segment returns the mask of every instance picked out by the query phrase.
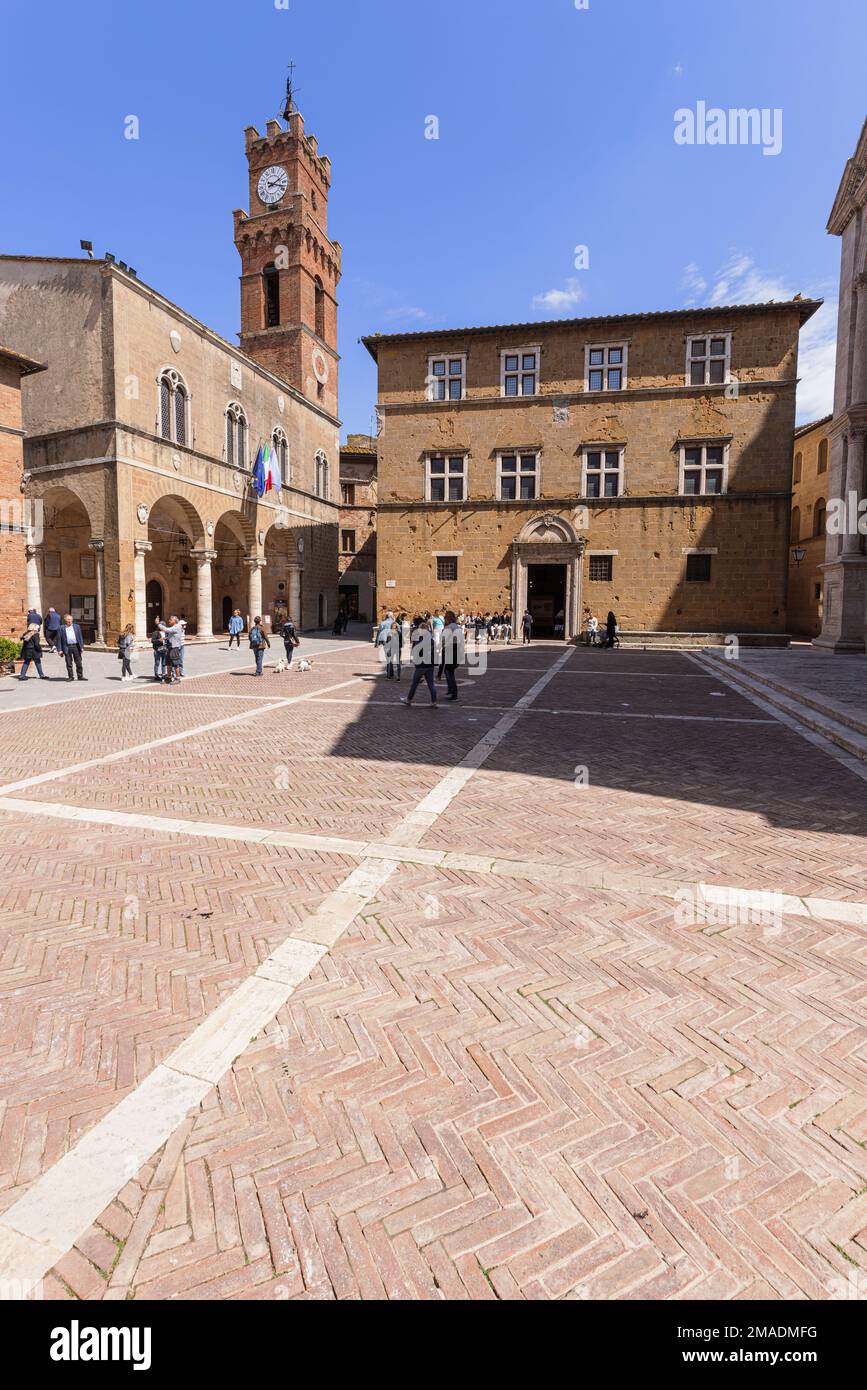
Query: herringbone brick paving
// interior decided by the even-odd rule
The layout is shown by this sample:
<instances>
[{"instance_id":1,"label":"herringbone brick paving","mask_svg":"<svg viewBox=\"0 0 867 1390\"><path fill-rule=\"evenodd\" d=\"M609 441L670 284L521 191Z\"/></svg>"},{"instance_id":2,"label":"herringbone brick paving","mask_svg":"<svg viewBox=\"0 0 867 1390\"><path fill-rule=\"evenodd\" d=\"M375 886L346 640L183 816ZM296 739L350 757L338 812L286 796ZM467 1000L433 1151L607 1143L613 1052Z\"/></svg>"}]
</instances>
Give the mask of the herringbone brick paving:
<instances>
[{"instance_id":1,"label":"herringbone brick paving","mask_svg":"<svg viewBox=\"0 0 867 1390\"><path fill-rule=\"evenodd\" d=\"M46 1279L45 1296L96 1298L835 1298L867 1264L867 1028L863 1022L865 927L786 916L782 931L759 924L679 924L671 903L637 892L563 891L556 865L608 863L654 875L863 900L867 787L828 756L776 724L717 725L614 719L590 727L536 712L517 723L420 843L551 864L550 883L420 865L400 867L258 1039ZM352 866L343 856L56 822L2 811L4 888L17 914L1 938L11 1006L3 1011L0 1170L8 1174L3 1209L72 1139L175 1044ZM392 827L494 724L496 713L423 709L416 710L300 705L165 748L154 780L145 755L22 792L22 796L213 820L387 835ZM677 654L605 653L649 678L583 677L580 652L538 700L548 709L582 708L592 682L594 709L642 701L643 712L702 713L707 703L751 720L762 714L741 697L709 700ZM554 661L550 648L497 654L465 699L498 708L512 705ZM274 748L306 785L273 795ZM371 664L330 662L323 687ZM132 933L121 921L128 896L140 899ZM588 766L590 786L575 786L575 766ZM14 994L23 972L30 1003Z\"/></svg>"}]
</instances>

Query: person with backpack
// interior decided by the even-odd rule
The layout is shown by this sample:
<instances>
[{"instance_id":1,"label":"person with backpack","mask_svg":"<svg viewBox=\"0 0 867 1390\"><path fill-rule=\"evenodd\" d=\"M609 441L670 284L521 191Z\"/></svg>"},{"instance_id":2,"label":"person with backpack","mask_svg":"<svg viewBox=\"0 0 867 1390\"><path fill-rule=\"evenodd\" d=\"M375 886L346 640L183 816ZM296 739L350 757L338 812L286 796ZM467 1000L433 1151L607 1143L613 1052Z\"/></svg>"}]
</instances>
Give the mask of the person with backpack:
<instances>
[{"instance_id":1,"label":"person with backpack","mask_svg":"<svg viewBox=\"0 0 867 1390\"><path fill-rule=\"evenodd\" d=\"M249 641L250 647L254 654L256 664L255 677L261 677L263 673L263 663L266 648L270 648L270 642L262 624L262 616L256 616L249 634Z\"/></svg>"},{"instance_id":2,"label":"person with backpack","mask_svg":"<svg viewBox=\"0 0 867 1390\"><path fill-rule=\"evenodd\" d=\"M39 680L49 679L44 673L42 667L42 659L43 651L40 638L40 629L38 625L31 623L21 638L21 655L23 663L20 674L19 680L24 681L29 680L28 671L31 664L35 665Z\"/></svg>"},{"instance_id":3,"label":"person with backpack","mask_svg":"<svg viewBox=\"0 0 867 1390\"><path fill-rule=\"evenodd\" d=\"M291 667L294 652L300 645L300 640L294 623L288 615L281 628L281 633L284 643L287 667Z\"/></svg>"},{"instance_id":4,"label":"person with backpack","mask_svg":"<svg viewBox=\"0 0 867 1390\"><path fill-rule=\"evenodd\" d=\"M158 625L152 634L151 640L152 644L154 661L154 679L160 682L164 682L167 674L167 667L168 645L163 631Z\"/></svg>"},{"instance_id":5,"label":"person with backpack","mask_svg":"<svg viewBox=\"0 0 867 1390\"><path fill-rule=\"evenodd\" d=\"M133 625L128 625L118 638L118 658L122 663L121 681L134 680L131 663L133 650L135 645L135 630Z\"/></svg>"}]
</instances>

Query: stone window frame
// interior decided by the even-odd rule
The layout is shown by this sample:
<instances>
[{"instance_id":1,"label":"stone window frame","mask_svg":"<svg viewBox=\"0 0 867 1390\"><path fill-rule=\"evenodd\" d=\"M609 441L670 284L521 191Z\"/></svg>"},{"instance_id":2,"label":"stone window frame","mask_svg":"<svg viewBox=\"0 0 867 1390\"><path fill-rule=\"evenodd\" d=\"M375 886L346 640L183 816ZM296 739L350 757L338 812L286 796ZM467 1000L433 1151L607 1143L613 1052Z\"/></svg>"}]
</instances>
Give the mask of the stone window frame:
<instances>
[{"instance_id":1,"label":"stone window frame","mask_svg":"<svg viewBox=\"0 0 867 1390\"><path fill-rule=\"evenodd\" d=\"M192 436L191 413L191 394L186 382L180 373L172 366L165 366L160 371L157 378L157 437L164 442L176 444L182 447L189 447ZM164 434L162 405L164 386L168 388L169 396L169 434ZM178 394L183 399L183 425L184 439L179 439L177 401Z\"/></svg>"},{"instance_id":2,"label":"stone window frame","mask_svg":"<svg viewBox=\"0 0 867 1390\"><path fill-rule=\"evenodd\" d=\"M243 406L238 401L229 401L224 412L225 432L224 446L227 465L245 471L249 468L249 422Z\"/></svg>"},{"instance_id":3,"label":"stone window frame","mask_svg":"<svg viewBox=\"0 0 867 1390\"><path fill-rule=\"evenodd\" d=\"M802 452L798 451L794 456L793 471L793 485L797 485L801 483L802 479L802 467L803 459Z\"/></svg>"},{"instance_id":4,"label":"stone window frame","mask_svg":"<svg viewBox=\"0 0 867 1390\"><path fill-rule=\"evenodd\" d=\"M436 582L453 584L458 582L459 576L459 559L464 552L440 552L434 553L436 576ZM453 566L454 572L451 574L441 573L441 566L444 562Z\"/></svg>"},{"instance_id":5,"label":"stone window frame","mask_svg":"<svg viewBox=\"0 0 867 1390\"><path fill-rule=\"evenodd\" d=\"M534 398L540 394L541 376L541 361L542 349L541 344L529 344L521 347L512 347L501 349L500 391L502 399L519 399L527 397ZM509 357L518 357L519 365L518 370L507 370L506 364ZM513 394L507 392L506 381L513 376L516 380L517 391ZM524 357L534 355L535 363L532 373L524 367ZM531 375L534 379L534 390L530 392L524 390L524 378Z\"/></svg>"},{"instance_id":6,"label":"stone window frame","mask_svg":"<svg viewBox=\"0 0 867 1390\"><path fill-rule=\"evenodd\" d=\"M722 386L729 384L731 379L732 332L715 332L711 332L692 334L687 337L686 348L685 385L693 387ZM703 381L697 382L692 381L692 365L700 362L704 364ZM712 363L723 362L722 381L716 382L711 381ZM693 356L693 343L705 342L706 350L703 356ZM711 342L724 341L724 353L711 354Z\"/></svg>"},{"instance_id":7,"label":"stone window frame","mask_svg":"<svg viewBox=\"0 0 867 1390\"><path fill-rule=\"evenodd\" d=\"M693 583L711 583L713 579L713 558L717 553L717 549L686 549L684 554L686 562L684 570L684 582ZM701 564L692 563L693 571L697 569L705 572L690 574L691 562L700 562Z\"/></svg>"},{"instance_id":8,"label":"stone window frame","mask_svg":"<svg viewBox=\"0 0 867 1390\"><path fill-rule=\"evenodd\" d=\"M625 444L607 442L591 443L581 445L581 496L586 499L603 501L607 498L623 496L625 491ZM606 466L598 470L588 468L588 456L592 454L606 454L615 452L618 454L618 465L616 470ZM600 494L592 497L588 492L588 476L591 472L600 474ZM618 491L613 494L605 494L605 475L616 472L618 480Z\"/></svg>"},{"instance_id":9,"label":"stone window frame","mask_svg":"<svg viewBox=\"0 0 867 1390\"><path fill-rule=\"evenodd\" d=\"M278 425L272 430L271 441L272 449L278 453L282 483L284 487L291 483L291 455L287 433L282 426Z\"/></svg>"},{"instance_id":10,"label":"stone window frame","mask_svg":"<svg viewBox=\"0 0 867 1390\"><path fill-rule=\"evenodd\" d=\"M829 460L829 443L827 437L823 437L819 442L817 454L817 477L827 473Z\"/></svg>"},{"instance_id":11,"label":"stone window frame","mask_svg":"<svg viewBox=\"0 0 867 1390\"><path fill-rule=\"evenodd\" d=\"M354 508L357 504L356 495L357 480L351 479L349 480L341 480L340 486L341 490L341 506Z\"/></svg>"},{"instance_id":12,"label":"stone window frame","mask_svg":"<svg viewBox=\"0 0 867 1390\"><path fill-rule=\"evenodd\" d=\"M604 552L588 552L588 582L613 583L614 565L614 558L617 553L612 551ZM604 575L594 574L594 562L607 561L607 571Z\"/></svg>"},{"instance_id":13,"label":"stone window frame","mask_svg":"<svg viewBox=\"0 0 867 1390\"><path fill-rule=\"evenodd\" d=\"M729 472L730 440L717 438L697 438L678 440L679 459L678 495L684 497L725 496L728 492ZM707 451L712 448L722 449L722 474L720 491L716 493L706 491L706 476L708 471L715 472L720 470L720 464L707 464ZM685 488L685 473L700 471L700 487L698 492L688 493ZM701 465L686 465L686 453L688 449L701 449Z\"/></svg>"},{"instance_id":14,"label":"stone window frame","mask_svg":"<svg viewBox=\"0 0 867 1390\"><path fill-rule=\"evenodd\" d=\"M536 501L542 498L542 451L537 447L531 448L508 448L497 450L496 456L497 478L497 501ZM535 485L533 497L527 498L520 497L518 483L522 477L531 475L520 468L520 461L531 456L534 460L534 469L532 475ZM508 475L516 479L516 498L507 498L503 497L503 458L516 458L516 471Z\"/></svg>"},{"instance_id":15,"label":"stone window frame","mask_svg":"<svg viewBox=\"0 0 867 1390\"><path fill-rule=\"evenodd\" d=\"M314 491L316 496L325 501L330 500L330 466L327 454L324 449L318 449L315 456Z\"/></svg>"},{"instance_id":16,"label":"stone window frame","mask_svg":"<svg viewBox=\"0 0 867 1390\"><path fill-rule=\"evenodd\" d=\"M427 383L427 400L432 403L455 403L466 399L467 372L467 353L454 352L456 353L437 353L429 354L428 359L426 385ZM456 397L451 395L450 389L452 381L460 380L460 395ZM435 394L435 388L441 381L445 388L445 394L441 397ZM451 363L460 362L460 374L450 372ZM442 363L445 369L444 373L434 373L434 363Z\"/></svg>"},{"instance_id":17,"label":"stone window frame","mask_svg":"<svg viewBox=\"0 0 867 1390\"><path fill-rule=\"evenodd\" d=\"M623 391L627 389L628 379L628 359L629 345L628 341L615 341L586 344L585 351L584 389L588 394L599 394L608 391ZM612 370L621 372L621 385L613 388L609 383L609 374ZM591 372L602 372L602 385L595 387L590 382ZM610 363L609 358L610 351L621 351L621 363ZM595 352L603 352L603 364L591 364L591 355Z\"/></svg>"},{"instance_id":18,"label":"stone window frame","mask_svg":"<svg viewBox=\"0 0 867 1390\"><path fill-rule=\"evenodd\" d=\"M465 450L446 451L430 450L425 455L425 501L437 505L458 505L466 503L469 499L468 474L469 453ZM432 494L432 465L435 460L442 460L447 464L443 473L436 476L443 478L446 496L442 499L433 499ZM462 464L461 474L463 485L462 497L458 499L447 497L449 479L458 477L457 471L452 471L447 465L454 460L460 460Z\"/></svg>"},{"instance_id":19,"label":"stone window frame","mask_svg":"<svg viewBox=\"0 0 867 1390\"><path fill-rule=\"evenodd\" d=\"M340 551L341 555L348 555L355 556L357 553L357 533L355 529L347 528L341 528L341 540ZM351 537L351 544L346 545L346 537Z\"/></svg>"}]
</instances>

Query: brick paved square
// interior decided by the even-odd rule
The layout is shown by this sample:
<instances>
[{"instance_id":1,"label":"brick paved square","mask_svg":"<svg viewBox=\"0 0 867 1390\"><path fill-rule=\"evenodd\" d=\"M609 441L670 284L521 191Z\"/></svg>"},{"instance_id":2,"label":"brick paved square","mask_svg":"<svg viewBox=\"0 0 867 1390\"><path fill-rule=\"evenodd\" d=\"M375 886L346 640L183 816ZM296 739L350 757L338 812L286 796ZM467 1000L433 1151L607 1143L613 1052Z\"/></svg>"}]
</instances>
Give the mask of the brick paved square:
<instances>
[{"instance_id":1,"label":"brick paved square","mask_svg":"<svg viewBox=\"0 0 867 1390\"><path fill-rule=\"evenodd\" d=\"M0 771L0 1252L25 1238L61 1252L29 1273L44 1298L179 1299L835 1299L867 1257L864 942L867 929L867 783L825 749L807 741L680 653L585 653L541 645L492 653L486 674L466 678L457 707L405 709L368 648L329 653L306 679L213 672L175 691L135 690L4 715Z\"/></svg>"}]
</instances>

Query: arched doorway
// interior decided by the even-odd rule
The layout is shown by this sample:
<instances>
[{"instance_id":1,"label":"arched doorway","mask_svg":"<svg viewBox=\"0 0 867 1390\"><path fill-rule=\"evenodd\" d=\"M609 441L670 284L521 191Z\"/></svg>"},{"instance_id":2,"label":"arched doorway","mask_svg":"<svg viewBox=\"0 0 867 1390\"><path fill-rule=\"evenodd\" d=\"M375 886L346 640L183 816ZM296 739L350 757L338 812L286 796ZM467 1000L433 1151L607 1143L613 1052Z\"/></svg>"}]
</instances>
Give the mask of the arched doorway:
<instances>
[{"instance_id":1,"label":"arched doorway","mask_svg":"<svg viewBox=\"0 0 867 1390\"><path fill-rule=\"evenodd\" d=\"M150 579L146 586L146 598L147 630L148 634L153 632L158 618L167 619L166 607L162 583L156 579Z\"/></svg>"},{"instance_id":2,"label":"arched doorway","mask_svg":"<svg viewBox=\"0 0 867 1390\"><path fill-rule=\"evenodd\" d=\"M162 617L167 619L174 614L186 621L188 634L194 634L198 627L198 610L195 561L193 557L193 550L204 546L204 526L193 505L185 498L178 496L164 496L151 507L148 526L148 537L152 547L146 561L146 600L151 593L151 582L155 580L161 584Z\"/></svg>"},{"instance_id":3,"label":"arched doorway","mask_svg":"<svg viewBox=\"0 0 867 1390\"><path fill-rule=\"evenodd\" d=\"M212 544L217 556L214 565L214 594L220 596L221 609L219 615L223 622L222 630L226 631L229 616L238 608L247 619L257 616L249 613L249 570L245 562L255 552L255 536L251 520L236 509L223 513L217 520Z\"/></svg>"},{"instance_id":4,"label":"arched doorway","mask_svg":"<svg viewBox=\"0 0 867 1390\"><path fill-rule=\"evenodd\" d=\"M565 517L551 513L531 519L515 539L512 548L512 601L516 631L519 626L523 612L528 609L533 613L537 634L545 636L562 635L567 641L576 638L581 629L583 561L587 541L578 535L571 521Z\"/></svg>"},{"instance_id":5,"label":"arched doorway","mask_svg":"<svg viewBox=\"0 0 867 1390\"><path fill-rule=\"evenodd\" d=\"M68 612L80 623L85 643L90 644L96 639L98 626L98 565L102 561L90 544L92 538L90 517L82 501L67 488L50 489L43 496L43 530L41 547L34 561L40 568L39 581L40 605L43 616L51 606L62 615Z\"/></svg>"},{"instance_id":6,"label":"arched doorway","mask_svg":"<svg viewBox=\"0 0 867 1390\"><path fill-rule=\"evenodd\" d=\"M226 595L222 601L222 632L228 631L229 621L233 613L236 606L231 595Z\"/></svg>"}]
</instances>

